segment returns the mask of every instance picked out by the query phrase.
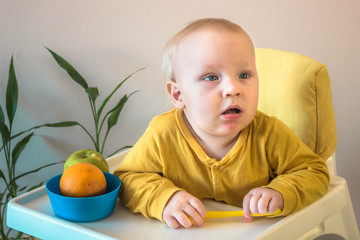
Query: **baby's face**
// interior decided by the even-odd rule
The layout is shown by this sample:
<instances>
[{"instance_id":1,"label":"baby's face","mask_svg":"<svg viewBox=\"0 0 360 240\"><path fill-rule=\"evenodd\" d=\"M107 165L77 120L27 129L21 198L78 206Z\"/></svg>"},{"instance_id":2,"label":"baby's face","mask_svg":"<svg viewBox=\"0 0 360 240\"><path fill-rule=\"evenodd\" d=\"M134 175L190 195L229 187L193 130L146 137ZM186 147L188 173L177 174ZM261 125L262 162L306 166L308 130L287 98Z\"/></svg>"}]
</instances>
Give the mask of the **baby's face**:
<instances>
[{"instance_id":1,"label":"baby's face","mask_svg":"<svg viewBox=\"0 0 360 240\"><path fill-rule=\"evenodd\" d=\"M178 108L183 108L187 119L198 135L209 134L213 136L225 136L236 137L238 133L252 121L257 111L258 97L258 78L255 63L255 57L254 48L251 41L247 35L243 33L220 30L205 29L192 33L183 40L179 47L174 59L174 65L173 65L175 80L175 84L179 91L179 102Z\"/></svg>"}]
</instances>

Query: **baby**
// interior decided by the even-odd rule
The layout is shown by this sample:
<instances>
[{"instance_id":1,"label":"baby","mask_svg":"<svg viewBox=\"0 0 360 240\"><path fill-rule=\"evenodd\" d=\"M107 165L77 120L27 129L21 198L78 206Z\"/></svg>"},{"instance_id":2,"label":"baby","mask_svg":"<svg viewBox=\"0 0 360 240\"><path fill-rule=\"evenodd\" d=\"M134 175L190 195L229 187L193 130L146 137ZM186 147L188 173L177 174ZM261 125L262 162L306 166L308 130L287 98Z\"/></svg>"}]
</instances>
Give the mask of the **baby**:
<instances>
[{"instance_id":1,"label":"baby","mask_svg":"<svg viewBox=\"0 0 360 240\"><path fill-rule=\"evenodd\" d=\"M247 33L239 26L227 20L221 19L201 19L190 24L171 39L168 44L164 56L164 65L168 78L167 89L175 108L153 119L146 131L135 145L115 172L122 182L120 196L122 203L134 212L140 212L148 218L157 218L173 228L190 227L193 222L198 226L204 226L205 209L200 199L212 199L244 208L244 221L252 221L251 213L273 213L279 207L282 211L281 215L287 215L316 200L326 193L329 182L329 175L324 161L307 147L286 125L276 118L257 111L258 97L258 81L253 43Z\"/></svg>"}]
</instances>

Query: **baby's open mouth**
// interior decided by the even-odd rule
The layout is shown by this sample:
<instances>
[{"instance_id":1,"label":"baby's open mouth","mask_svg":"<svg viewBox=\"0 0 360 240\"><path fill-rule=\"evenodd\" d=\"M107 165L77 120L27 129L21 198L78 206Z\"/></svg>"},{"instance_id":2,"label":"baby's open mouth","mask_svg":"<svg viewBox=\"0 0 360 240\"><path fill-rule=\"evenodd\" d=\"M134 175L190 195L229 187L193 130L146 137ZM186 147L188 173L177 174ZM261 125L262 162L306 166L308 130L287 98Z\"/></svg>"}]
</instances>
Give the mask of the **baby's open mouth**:
<instances>
[{"instance_id":1,"label":"baby's open mouth","mask_svg":"<svg viewBox=\"0 0 360 240\"><path fill-rule=\"evenodd\" d=\"M237 108L231 108L229 109L224 112L223 111L223 115L232 114L237 114L241 113L241 110Z\"/></svg>"}]
</instances>

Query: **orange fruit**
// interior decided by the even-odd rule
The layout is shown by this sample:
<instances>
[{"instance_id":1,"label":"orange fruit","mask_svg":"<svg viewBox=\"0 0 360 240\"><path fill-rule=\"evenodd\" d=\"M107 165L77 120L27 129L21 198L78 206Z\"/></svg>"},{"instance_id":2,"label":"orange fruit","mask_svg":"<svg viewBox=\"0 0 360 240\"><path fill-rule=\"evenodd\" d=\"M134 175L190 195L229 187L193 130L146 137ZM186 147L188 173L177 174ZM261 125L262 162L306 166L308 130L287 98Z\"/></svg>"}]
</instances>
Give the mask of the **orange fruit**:
<instances>
[{"instance_id":1,"label":"orange fruit","mask_svg":"<svg viewBox=\"0 0 360 240\"><path fill-rule=\"evenodd\" d=\"M72 197L89 197L101 195L106 192L106 179L103 173L99 168L92 164L84 162L78 163L71 166L66 169L61 177L59 185L61 194L65 196Z\"/></svg>"}]
</instances>

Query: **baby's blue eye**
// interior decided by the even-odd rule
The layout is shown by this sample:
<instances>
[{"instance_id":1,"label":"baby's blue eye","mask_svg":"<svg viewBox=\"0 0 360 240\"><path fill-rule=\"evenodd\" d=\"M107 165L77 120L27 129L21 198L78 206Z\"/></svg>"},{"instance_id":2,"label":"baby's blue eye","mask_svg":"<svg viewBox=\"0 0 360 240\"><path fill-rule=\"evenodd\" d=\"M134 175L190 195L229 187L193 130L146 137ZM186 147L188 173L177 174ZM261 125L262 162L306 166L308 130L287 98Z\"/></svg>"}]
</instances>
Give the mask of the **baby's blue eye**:
<instances>
[{"instance_id":1,"label":"baby's blue eye","mask_svg":"<svg viewBox=\"0 0 360 240\"><path fill-rule=\"evenodd\" d=\"M218 80L218 77L214 75L211 75L204 78L206 81L214 81Z\"/></svg>"},{"instance_id":2,"label":"baby's blue eye","mask_svg":"<svg viewBox=\"0 0 360 240\"><path fill-rule=\"evenodd\" d=\"M239 76L240 79L245 79L249 78L249 74L247 73L241 73Z\"/></svg>"}]
</instances>

